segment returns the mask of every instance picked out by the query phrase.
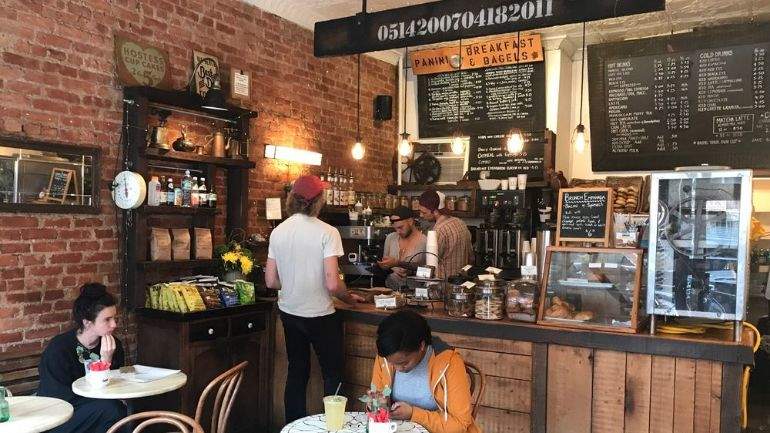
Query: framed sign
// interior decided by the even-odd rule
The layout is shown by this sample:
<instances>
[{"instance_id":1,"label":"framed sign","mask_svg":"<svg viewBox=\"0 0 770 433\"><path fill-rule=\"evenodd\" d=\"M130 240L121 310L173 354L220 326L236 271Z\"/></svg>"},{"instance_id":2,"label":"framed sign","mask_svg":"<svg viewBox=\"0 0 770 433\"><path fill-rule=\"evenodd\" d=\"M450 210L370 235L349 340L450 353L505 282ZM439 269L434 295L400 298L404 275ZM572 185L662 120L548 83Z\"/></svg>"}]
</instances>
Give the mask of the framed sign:
<instances>
[{"instance_id":1,"label":"framed sign","mask_svg":"<svg viewBox=\"0 0 770 433\"><path fill-rule=\"evenodd\" d=\"M250 97L250 76L249 72L233 68L232 67L230 79L231 89L230 96L234 99L244 99L248 100Z\"/></svg>"},{"instance_id":2,"label":"framed sign","mask_svg":"<svg viewBox=\"0 0 770 433\"><path fill-rule=\"evenodd\" d=\"M48 202L57 202L62 204L66 202L71 185L73 185L75 189L75 196L79 195L77 184L77 182L74 182L76 175L74 170L58 168L53 168L50 177L44 200Z\"/></svg>"},{"instance_id":3,"label":"framed sign","mask_svg":"<svg viewBox=\"0 0 770 433\"><path fill-rule=\"evenodd\" d=\"M664 10L666 0L625 1L605 0L443 0L319 22L314 25L314 54L318 57L356 54L389 49L402 49L406 46L416 46L468 38L516 32L565 24L587 22L603 19Z\"/></svg>"},{"instance_id":4,"label":"framed sign","mask_svg":"<svg viewBox=\"0 0 770 433\"><path fill-rule=\"evenodd\" d=\"M193 61L194 72L193 90L202 97L204 97L210 88L219 83L219 65L218 60L215 56L194 50Z\"/></svg>"},{"instance_id":5,"label":"framed sign","mask_svg":"<svg viewBox=\"0 0 770 433\"><path fill-rule=\"evenodd\" d=\"M559 194L556 241L557 245L561 242L580 242L600 244L609 248L612 209L610 205L613 201L612 196L614 191L610 188L572 188L570 189L560 189Z\"/></svg>"},{"instance_id":6,"label":"framed sign","mask_svg":"<svg viewBox=\"0 0 770 433\"><path fill-rule=\"evenodd\" d=\"M522 63L539 62L544 60L544 54L540 34L526 34L518 36L512 35L462 46L462 56L460 56L460 46L446 47L416 51L410 54L410 64L415 75L455 71L459 69L466 70Z\"/></svg>"},{"instance_id":7,"label":"framed sign","mask_svg":"<svg viewBox=\"0 0 770 433\"><path fill-rule=\"evenodd\" d=\"M115 44L114 51L118 81L125 86L147 86L167 89L171 89L171 70L168 51L140 42L120 34L115 34L114 39Z\"/></svg>"}]
</instances>

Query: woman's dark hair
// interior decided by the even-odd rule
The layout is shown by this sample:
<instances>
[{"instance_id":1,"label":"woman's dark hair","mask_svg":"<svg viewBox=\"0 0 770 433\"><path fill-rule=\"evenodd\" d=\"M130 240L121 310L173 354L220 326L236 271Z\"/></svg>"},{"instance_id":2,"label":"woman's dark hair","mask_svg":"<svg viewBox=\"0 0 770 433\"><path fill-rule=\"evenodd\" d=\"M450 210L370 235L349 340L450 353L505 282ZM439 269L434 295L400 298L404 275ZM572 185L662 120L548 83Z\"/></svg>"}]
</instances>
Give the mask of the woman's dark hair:
<instances>
[{"instance_id":1,"label":"woman's dark hair","mask_svg":"<svg viewBox=\"0 0 770 433\"><path fill-rule=\"evenodd\" d=\"M107 292L107 288L101 283L85 283L80 289L80 294L74 302L72 312L73 320L79 330L83 330L83 320L94 321L100 312L105 308L117 305L114 296Z\"/></svg>"},{"instance_id":2,"label":"woman's dark hair","mask_svg":"<svg viewBox=\"0 0 770 433\"><path fill-rule=\"evenodd\" d=\"M429 346L432 342L432 339L430 327L424 317L413 311L407 310L403 310L390 315L380 322L377 331L377 338L376 342L378 355L382 357L386 357L398 352L415 352L419 350L421 342Z\"/></svg>"}]
</instances>

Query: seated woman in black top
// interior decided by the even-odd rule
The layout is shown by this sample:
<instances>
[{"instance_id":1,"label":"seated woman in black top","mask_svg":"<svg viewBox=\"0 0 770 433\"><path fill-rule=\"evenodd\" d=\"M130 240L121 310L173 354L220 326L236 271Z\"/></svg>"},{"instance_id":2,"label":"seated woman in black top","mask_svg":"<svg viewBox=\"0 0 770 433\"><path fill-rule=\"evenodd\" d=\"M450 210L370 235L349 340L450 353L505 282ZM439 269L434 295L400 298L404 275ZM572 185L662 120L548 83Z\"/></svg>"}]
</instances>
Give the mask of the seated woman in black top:
<instances>
[{"instance_id":1,"label":"seated woman in black top","mask_svg":"<svg viewBox=\"0 0 770 433\"><path fill-rule=\"evenodd\" d=\"M72 383L85 375L85 366L79 359L79 351L84 359L88 360L91 353L99 355L100 359L111 363L111 370L124 366L124 353L121 343L112 334L117 327L116 318L117 311L115 298L107 292L104 285L96 283L88 283L81 287L79 297L74 301L73 311L74 329L54 337L43 352L39 368L40 381L37 395L59 398L67 401L74 406L74 416L64 424L50 431L54 433L103 433L116 422L126 416L126 406L119 400L100 400L81 397L73 393L71 387Z\"/></svg>"}]
</instances>

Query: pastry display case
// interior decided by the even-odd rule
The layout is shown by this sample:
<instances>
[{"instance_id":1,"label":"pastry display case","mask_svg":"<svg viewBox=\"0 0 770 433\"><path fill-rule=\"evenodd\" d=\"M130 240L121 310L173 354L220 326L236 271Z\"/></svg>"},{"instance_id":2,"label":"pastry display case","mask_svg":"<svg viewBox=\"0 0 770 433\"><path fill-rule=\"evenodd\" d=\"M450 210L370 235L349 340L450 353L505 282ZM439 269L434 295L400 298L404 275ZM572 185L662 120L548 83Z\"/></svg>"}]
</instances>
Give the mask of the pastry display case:
<instances>
[{"instance_id":1,"label":"pastry display case","mask_svg":"<svg viewBox=\"0 0 770 433\"><path fill-rule=\"evenodd\" d=\"M643 261L643 251L638 249L581 248L564 247L548 247L538 318L538 323L547 326L596 329L617 332L636 333L640 327L640 290Z\"/></svg>"},{"instance_id":2,"label":"pastry display case","mask_svg":"<svg viewBox=\"0 0 770 433\"><path fill-rule=\"evenodd\" d=\"M752 202L752 172L748 170L702 170L652 174L651 182L651 208L657 212L657 218L650 218L650 232L647 312L652 315L693 317L707 319L740 321L744 319L746 308L746 293L749 264L748 240Z\"/></svg>"}]
</instances>

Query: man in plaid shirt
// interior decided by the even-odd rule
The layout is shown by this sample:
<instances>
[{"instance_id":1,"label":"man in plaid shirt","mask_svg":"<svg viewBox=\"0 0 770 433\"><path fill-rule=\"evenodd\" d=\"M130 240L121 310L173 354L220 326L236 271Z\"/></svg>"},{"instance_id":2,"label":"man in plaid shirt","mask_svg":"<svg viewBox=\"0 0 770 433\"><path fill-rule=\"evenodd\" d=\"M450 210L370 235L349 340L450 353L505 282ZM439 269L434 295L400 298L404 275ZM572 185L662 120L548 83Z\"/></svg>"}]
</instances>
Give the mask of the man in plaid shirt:
<instances>
[{"instance_id":1,"label":"man in plaid shirt","mask_svg":"<svg viewBox=\"0 0 770 433\"><path fill-rule=\"evenodd\" d=\"M437 278L444 278L458 274L463 266L469 264L472 255L471 236L470 232L465 224L461 219L451 216L449 212L444 205L444 193L430 190L424 192L419 199L419 209L421 218L427 221L435 222L434 229L437 235L438 247L438 261Z\"/></svg>"}]
</instances>

